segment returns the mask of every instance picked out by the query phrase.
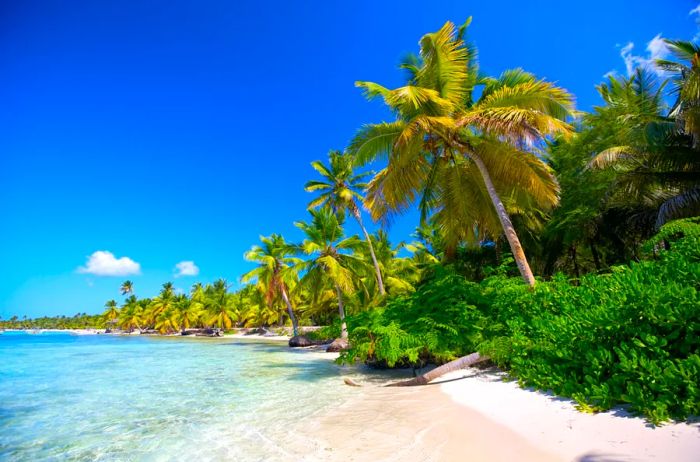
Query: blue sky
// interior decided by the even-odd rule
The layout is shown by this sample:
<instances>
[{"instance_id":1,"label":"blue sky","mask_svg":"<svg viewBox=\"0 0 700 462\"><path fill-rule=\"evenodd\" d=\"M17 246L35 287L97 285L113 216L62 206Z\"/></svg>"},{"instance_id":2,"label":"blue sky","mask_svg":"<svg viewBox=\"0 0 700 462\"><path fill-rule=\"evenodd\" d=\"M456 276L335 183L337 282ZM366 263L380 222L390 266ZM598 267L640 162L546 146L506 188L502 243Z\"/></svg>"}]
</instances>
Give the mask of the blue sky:
<instances>
[{"instance_id":1,"label":"blue sky","mask_svg":"<svg viewBox=\"0 0 700 462\"><path fill-rule=\"evenodd\" d=\"M416 51L420 35L438 29L447 19L460 23L471 14L474 18L468 34L479 48L481 67L490 75L517 66L558 83L576 94L579 109L587 110L599 102L594 87L609 70L625 74L627 64L642 64L659 52L657 36L691 40L697 33L697 1L485 2L292 2L166 1L78 1L28 0L1 3L0 15L0 316L99 313L106 299L119 297L118 287L125 278L133 279L137 295L152 296L166 280L185 290L196 280L211 281L221 276L235 283L250 266L241 256L261 235L279 231L292 241L301 237L292 222L306 218L305 206L310 198L301 186L314 175L308 162L324 157L329 149L342 149L360 125L390 117L378 103L367 103L352 83L356 80L374 80L389 86L400 85L402 76L395 66L404 53ZM417 218L409 213L391 227L393 241L408 239ZM182 261L185 275L174 277Z\"/></svg>"}]
</instances>

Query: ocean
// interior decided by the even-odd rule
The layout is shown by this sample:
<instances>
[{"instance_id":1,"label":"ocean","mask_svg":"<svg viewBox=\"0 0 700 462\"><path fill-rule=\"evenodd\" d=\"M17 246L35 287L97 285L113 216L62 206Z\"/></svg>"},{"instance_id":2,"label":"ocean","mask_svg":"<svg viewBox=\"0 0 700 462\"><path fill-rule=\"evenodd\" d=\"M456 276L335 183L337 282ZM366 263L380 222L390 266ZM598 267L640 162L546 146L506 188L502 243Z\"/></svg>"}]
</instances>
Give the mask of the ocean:
<instances>
[{"instance_id":1,"label":"ocean","mask_svg":"<svg viewBox=\"0 0 700 462\"><path fill-rule=\"evenodd\" d=\"M363 376L360 368L341 368L320 353L289 349L284 345L256 340L131 336L86 335L46 332L36 335L6 331L0 337L0 460L7 461L133 461L210 460L256 461L297 460L299 453L291 453L287 448L300 446L300 440L292 429L348 398L355 389L343 385L342 375ZM310 451L314 449L314 441L302 441Z\"/></svg>"}]
</instances>

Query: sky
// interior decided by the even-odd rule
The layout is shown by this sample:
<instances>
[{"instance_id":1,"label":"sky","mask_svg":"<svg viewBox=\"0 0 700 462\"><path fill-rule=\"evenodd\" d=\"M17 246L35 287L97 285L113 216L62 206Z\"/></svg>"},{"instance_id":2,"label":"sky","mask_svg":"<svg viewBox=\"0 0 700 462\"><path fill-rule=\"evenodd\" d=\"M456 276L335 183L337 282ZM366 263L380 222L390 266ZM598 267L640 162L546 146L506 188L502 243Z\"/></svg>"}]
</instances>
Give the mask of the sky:
<instances>
[{"instance_id":1,"label":"sky","mask_svg":"<svg viewBox=\"0 0 700 462\"><path fill-rule=\"evenodd\" d=\"M294 222L307 219L306 205L312 197L302 186L315 175L308 163L325 157L330 149L343 149L361 124L391 119L379 102L367 102L353 83L357 80L372 80L393 88L403 83L397 64L404 54L418 51L418 39L449 20L458 23L473 15L468 35L478 48L482 70L493 75L518 66L561 85L576 95L578 109L589 110L600 102L594 87L611 71L621 75L665 53L660 38L698 39L698 1L562 1L472 2L467 1L397 2L151 0L24 0L20 2L0 2L0 317L100 313L107 299L123 300L117 289L125 278L133 281L138 296L153 296L165 281L185 291L196 281L209 282L223 276L236 288L241 274L253 267L242 256L261 236L277 232L294 242L302 237ZM389 231L393 241L409 240L417 221L415 212L397 219ZM354 224L348 222L348 233L358 232Z\"/></svg>"}]
</instances>

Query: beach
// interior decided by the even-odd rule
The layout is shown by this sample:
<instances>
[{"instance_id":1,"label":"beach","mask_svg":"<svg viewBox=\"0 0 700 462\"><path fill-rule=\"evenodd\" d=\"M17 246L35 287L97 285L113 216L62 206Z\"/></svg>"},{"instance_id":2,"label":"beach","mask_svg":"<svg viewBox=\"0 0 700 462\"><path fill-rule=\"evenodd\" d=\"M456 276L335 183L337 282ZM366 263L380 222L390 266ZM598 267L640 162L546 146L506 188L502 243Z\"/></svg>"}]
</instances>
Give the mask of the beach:
<instances>
[{"instance_id":1,"label":"beach","mask_svg":"<svg viewBox=\"0 0 700 462\"><path fill-rule=\"evenodd\" d=\"M700 423L675 423L656 427L619 409L594 415L577 411L572 401L519 387L496 369L468 369L456 371L427 386L388 388L381 385L407 377L408 370L374 371L364 366L343 367L332 364L338 353L326 353L318 347L287 349L287 337L233 334L215 339L174 336L70 336L64 331L46 331L38 336L15 333L5 339L36 355L31 369L18 357L4 368L15 383L5 390L7 397L21 390L44 401L42 407L12 409L10 415L16 432L5 442L15 456L54 456L66 441L75 446L70 455L111 457L130 453L144 434L159 444L142 448L142 457L156 450L172 455L195 454L197 447L205 442L211 449L203 460L249 459L323 461L514 461L533 462L566 461L631 462L638 461L691 462L700 454ZM138 399L122 410L119 405L134 385L135 376L128 372L140 366ZM86 351L100 353L87 364L66 361L72 354ZM49 376L56 377L51 389L32 389ZM82 408L62 398L79 390ZM42 345L53 345L51 352L64 360L46 359ZM40 446L30 445L38 428L46 441ZM78 436L60 430L77 424L82 425ZM103 410L89 419L80 418L96 406ZM353 387L343 384L347 376L363 386ZM221 401L213 390L236 399ZM123 369L107 366L118 359ZM113 434L107 447L103 434ZM188 383L184 395L180 383Z\"/></svg>"},{"instance_id":2,"label":"beach","mask_svg":"<svg viewBox=\"0 0 700 462\"><path fill-rule=\"evenodd\" d=\"M386 388L373 385L358 387L356 395L317 419L300 433L317 439L319 445L306 460L391 461L531 461L623 462L644 461L685 462L696 461L700 450L700 424L675 423L653 428L640 417L632 417L620 410L596 414L579 412L571 401L520 388L515 382L503 380L504 374L496 370L467 369L446 375L437 383L422 387Z\"/></svg>"}]
</instances>

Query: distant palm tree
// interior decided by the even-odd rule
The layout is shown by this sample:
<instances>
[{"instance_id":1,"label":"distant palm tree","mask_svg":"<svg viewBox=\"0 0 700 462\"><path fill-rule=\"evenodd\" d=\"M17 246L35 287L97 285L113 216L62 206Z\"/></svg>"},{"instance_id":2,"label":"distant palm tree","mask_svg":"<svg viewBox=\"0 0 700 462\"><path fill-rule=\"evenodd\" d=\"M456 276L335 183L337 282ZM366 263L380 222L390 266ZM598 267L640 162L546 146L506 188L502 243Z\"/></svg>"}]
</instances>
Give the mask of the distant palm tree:
<instances>
[{"instance_id":1,"label":"distant palm tree","mask_svg":"<svg viewBox=\"0 0 700 462\"><path fill-rule=\"evenodd\" d=\"M119 309L115 300L109 300L105 305L106 310L103 314L104 319L106 320L108 324L112 324L119 316Z\"/></svg>"},{"instance_id":2,"label":"distant palm tree","mask_svg":"<svg viewBox=\"0 0 700 462\"><path fill-rule=\"evenodd\" d=\"M131 332L135 328L140 329L143 322L143 309L139 301L135 295L130 295L126 300L119 314L119 319L118 323L120 328L127 330Z\"/></svg>"},{"instance_id":3,"label":"distant palm tree","mask_svg":"<svg viewBox=\"0 0 700 462\"><path fill-rule=\"evenodd\" d=\"M178 319L183 331L197 324L202 313L200 304L183 294L177 296L175 304L178 314Z\"/></svg>"},{"instance_id":4,"label":"distant palm tree","mask_svg":"<svg viewBox=\"0 0 700 462\"><path fill-rule=\"evenodd\" d=\"M499 78L485 78L478 71L475 48L465 43L463 38L468 22L458 29L449 21L437 32L424 35L420 42L420 55L404 63L403 68L409 72L408 84L393 90L371 82L357 82L368 98L381 97L397 118L394 122L366 125L361 128L348 149L358 163L367 163L380 157L388 160L388 166L379 172L370 183L365 202L376 220L405 210L418 199L423 218L431 213L443 232L449 250L454 250L460 241L477 242L485 235L495 237L505 234L523 279L533 287L535 280L508 212L552 208L558 201L558 187L550 169L538 158L533 147L543 143L545 136L561 133L568 134L572 129L564 120L573 113L573 98L568 92L519 69L504 72Z\"/></svg>"},{"instance_id":5,"label":"distant palm tree","mask_svg":"<svg viewBox=\"0 0 700 462\"><path fill-rule=\"evenodd\" d=\"M209 315L208 320L208 324L224 329L230 329L238 318L237 308L233 294L228 293L228 285L224 279L219 279L211 286L209 286L206 292L206 307Z\"/></svg>"},{"instance_id":6,"label":"distant palm tree","mask_svg":"<svg viewBox=\"0 0 700 462\"><path fill-rule=\"evenodd\" d=\"M161 334L176 332L180 327L180 313L178 309L181 302L182 295L178 295L176 299L175 303L159 314L156 319L155 328Z\"/></svg>"},{"instance_id":7,"label":"distant palm tree","mask_svg":"<svg viewBox=\"0 0 700 462\"><path fill-rule=\"evenodd\" d=\"M374 173L373 172L355 173L352 156L336 151L329 151L329 165L325 165L320 161L315 161L310 164L323 177L323 181L312 180L306 183L305 188L307 192L317 192L321 194L309 204L308 208L315 208L321 206L331 207L335 213L340 210L348 210L357 221L365 237L373 264L377 281L378 290L381 295L385 295L385 289L382 274L369 233L363 223L360 208L357 201L363 202L363 198L359 191L364 190L368 185L363 181Z\"/></svg>"},{"instance_id":8,"label":"distant palm tree","mask_svg":"<svg viewBox=\"0 0 700 462\"><path fill-rule=\"evenodd\" d=\"M345 239L342 227L343 221L343 212L337 214L325 207L318 210L311 210L312 219L311 223L301 222L294 223L305 233L306 238L300 247L301 251L307 255L309 259L299 264L299 268L305 272L301 282L309 288L314 297L322 292L325 285L330 284L336 291L339 315L341 323L341 338L347 340L348 334L345 316L343 295L352 292L361 281L360 275L366 272L367 268L365 261L352 253L359 251L363 243L356 235Z\"/></svg>"},{"instance_id":9,"label":"distant palm tree","mask_svg":"<svg viewBox=\"0 0 700 462\"><path fill-rule=\"evenodd\" d=\"M255 245L249 251L245 253L244 258L249 261L258 263L257 267L242 276L242 281L247 282L254 278L257 279L257 285L260 291L265 295L265 299L268 305L272 305L275 297L279 295L285 303L293 328L294 337L298 335L298 323L289 295L289 286L296 284L298 278L296 268L301 260L290 255L296 251L294 247L286 243L283 237L277 233L268 237L260 236L263 246Z\"/></svg>"},{"instance_id":10,"label":"distant palm tree","mask_svg":"<svg viewBox=\"0 0 700 462\"><path fill-rule=\"evenodd\" d=\"M133 294L133 282L129 280L125 280L122 284L120 288L121 294L124 295L128 295Z\"/></svg>"},{"instance_id":11,"label":"distant palm tree","mask_svg":"<svg viewBox=\"0 0 700 462\"><path fill-rule=\"evenodd\" d=\"M168 312L173 308L176 302L176 296L175 296L173 283L167 282L162 285L162 289L158 296L151 301L147 314L147 320L149 325L154 326L158 319L163 313Z\"/></svg>"},{"instance_id":12,"label":"distant palm tree","mask_svg":"<svg viewBox=\"0 0 700 462\"><path fill-rule=\"evenodd\" d=\"M393 248L386 231L379 230L371 236L376 252L377 258L384 269L386 284L389 291L394 294L413 291L414 285L420 280L420 272L412 259L404 257L399 257L399 252L405 247L405 243L400 243Z\"/></svg>"}]
</instances>

